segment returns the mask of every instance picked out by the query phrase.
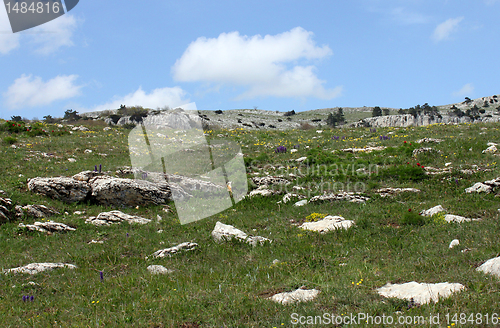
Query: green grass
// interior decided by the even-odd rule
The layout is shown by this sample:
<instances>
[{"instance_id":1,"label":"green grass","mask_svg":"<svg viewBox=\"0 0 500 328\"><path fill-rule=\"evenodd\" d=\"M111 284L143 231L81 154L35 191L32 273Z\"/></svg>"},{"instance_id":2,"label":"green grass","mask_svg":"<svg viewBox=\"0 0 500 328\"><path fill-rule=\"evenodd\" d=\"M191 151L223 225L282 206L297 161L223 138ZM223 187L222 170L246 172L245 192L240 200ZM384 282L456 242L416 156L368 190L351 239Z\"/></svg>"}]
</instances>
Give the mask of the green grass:
<instances>
[{"instance_id":1,"label":"green grass","mask_svg":"<svg viewBox=\"0 0 500 328\"><path fill-rule=\"evenodd\" d=\"M153 219L152 223L142 226L125 224L108 227L96 227L85 224L85 218L113 208L88 204L67 204L28 192L25 179L40 176L70 176L101 164L104 170L113 172L121 166L130 165L127 140L129 130L115 128L104 132L101 126L90 126L91 131L62 135L54 134L30 136L21 131L0 131L0 138L16 137L16 149L3 142L1 168L3 175L0 186L17 205L42 204L54 207L63 214L50 218L77 228L75 232L47 234L23 232L16 228L19 222L33 223L36 219L28 218L0 225L1 268L10 268L37 262L63 262L78 265L76 270L60 269L35 275L0 275L0 327L292 327L291 315L355 314L390 315L427 316L440 313L442 327L446 313L499 313L500 279L475 271L476 266L500 253L499 237L498 200L494 194L466 194L463 190L475 183L500 176L496 155L481 153L489 142L500 141L500 133L496 124L465 124L461 125L434 125L416 128L384 128L372 133L367 129L326 129L321 135L314 130L268 131L209 131L208 139L217 139L219 134L226 134L241 145L249 175L300 175L292 184L311 188L300 192L310 197L342 188L361 192L372 198L364 204L343 202L310 204L295 208L292 203L276 204L283 196L247 198L223 212L206 219L180 226L176 214L165 213L160 206L120 209L125 212ZM380 298L375 289L388 283L402 283L411 281L432 283L457 282L466 286L466 290L438 303L409 308L409 302ZM292 222L303 222L313 213L339 215L355 221L356 225L347 231L335 231L323 235L298 229ZM273 239L272 243L256 248L237 242L215 243L210 234L218 220L249 233ZM301 286L320 289L321 293L314 301L285 306L264 299L277 292L293 290ZM458 224L443 224L442 220L419 218L416 213L440 204L450 213L473 218L481 217L482 221ZM186 241L197 242L200 246L197 251L179 254L171 258L144 260L154 252ZM382 198L374 192L381 187L412 187L420 189L421 193L403 193L392 198ZM443 168L446 162L454 163L450 174L425 176L420 165ZM346 147L387 146L383 151L353 154L338 151ZM149 264L160 264L176 271L170 275L152 276L145 270ZM442 153L425 153L413 158L412 150L420 147L433 147ZM415 141L424 137L444 139L440 144L416 145ZM459 171L473 166L490 170L469 175ZM460 240L460 245L450 250L447 245L455 238ZM35 295L34 302L22 302L22 295ZM287 153L277 154L273 151L279 146L287 147ZM301 164L293 160L306 155L309 160ZM104 244L87 244L92 239L104 240ZM75 210L86 210L85 215L71 215ZM390 135L390 140L380 140L379 135ZM99 271L104 272L104 281L100 282ZM300 146L296 153L289 152L296 145ZM164 217L160 223L156 222L156 215ZM48 125L45 130L52 131L55 126ZM346 137L334 141L333 136ZM368 172L356 171L368 167ZM24 285L31 281L39 285Z\"/></svg>"}]
</instances>

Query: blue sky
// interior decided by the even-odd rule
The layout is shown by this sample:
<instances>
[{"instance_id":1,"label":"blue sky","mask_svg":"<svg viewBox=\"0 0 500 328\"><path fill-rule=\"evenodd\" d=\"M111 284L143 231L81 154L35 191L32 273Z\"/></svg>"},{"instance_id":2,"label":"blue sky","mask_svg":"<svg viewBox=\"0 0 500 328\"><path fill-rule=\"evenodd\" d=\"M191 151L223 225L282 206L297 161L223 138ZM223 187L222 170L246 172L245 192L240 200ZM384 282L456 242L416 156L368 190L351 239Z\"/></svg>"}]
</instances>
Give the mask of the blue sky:
<instances>
[{"instance_id":1,"label":"blue sky","mask_svg":"<svg viewBox=\"0 0 500 328\"><path fill-rule=\"evenodd\" d=\"M228 109L251 108L285 111L292 110L299 111L331 107L375 106L405 108L420 104L442 105L462 101L465 96L476 98L500 93L498 50L500 0L478 0L474 1L438 0L263 1L201 1L189 0L126 2L80 0L79 4L69 13L43 25L18 33L12 34L4 6L0 7L0 117L9 118L14 115L30 118L48 115L62 117L68 108L80 112L116 108L121 104L154 108L194 103L198 109Z\"/></svg>"}]
</instances>

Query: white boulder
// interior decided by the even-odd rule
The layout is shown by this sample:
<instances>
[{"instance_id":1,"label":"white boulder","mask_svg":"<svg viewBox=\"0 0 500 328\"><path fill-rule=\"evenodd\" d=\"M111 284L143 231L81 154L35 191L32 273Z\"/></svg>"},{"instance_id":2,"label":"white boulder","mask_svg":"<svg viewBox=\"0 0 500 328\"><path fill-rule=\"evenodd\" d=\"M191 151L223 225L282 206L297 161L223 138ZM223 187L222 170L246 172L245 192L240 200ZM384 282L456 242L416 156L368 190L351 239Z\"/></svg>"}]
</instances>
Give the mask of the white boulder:
<instances>
[{"instance_id":1,"label":"white boulder","mask_svg":"<svg viewBox=\"0 0 500 328\"><path fill-rule=\"evenodd\" d=\"M500 278L500 257L496 257L488 260L476 269L477 271L481 271L485 273L494 275Z\"/></svg>"},{"instance_id":2,"label":"white boulder","mask_svg":"<svg viewBox=\"0 0 500 328\"><path fill-rule=\"evenodd\" d=\"M347 220L340 216L331 216L329 215L321 220L314 222L305 222L299 227L305 230L318 231L316 232L325 233L332 230L341 229L339 228L347 229L351 227L355 222L351 220Z\"/></svg>"},{"instance_id":3,"label":"white boulder","mask_svg":"<svg viewBox=\"0 0 500 328\"><path fill-rule=\"evenodd\" d=\"M293 303L311 301L319 295L320 291L315 289L308 290L304 289L298 289L292 292L285 292L276 294L269 298L272 301L280 303L284 305Z\"/></svg>"},{"instance_id":4,"label":"white boulder","mask_svg":"<svg viewBox=\"0 0 500 328\"><path fill-rule=\"evenodd\" d=\"M264 237L258 236L249 236L242 231L230 225L227 225L220 222L217 222L215 227L211 234L216 241L220 242L233 239L234 238L239 240L251 244L253 247L259 244L262 245L267 241L272 242L271 240Z\"/></svg>"},{"instance_id":5,"label":"white boulder","mask_svg":"<svg viewBox=\"0 0 500 328\"><path fill-rule=\"evenodd\" d=\"M389 283L382 287L377 289L377 292L382 296L391 298L392 297L409 300L413 299L416 303L423 304L429 303L431 301L438 302L440 297L445 298L449 297L453 293L466 289L463 285L458 283L450 283L446 282L442 283L418 283L413 281L402 284L391 284Z\"/></svg>"}]
</instances>

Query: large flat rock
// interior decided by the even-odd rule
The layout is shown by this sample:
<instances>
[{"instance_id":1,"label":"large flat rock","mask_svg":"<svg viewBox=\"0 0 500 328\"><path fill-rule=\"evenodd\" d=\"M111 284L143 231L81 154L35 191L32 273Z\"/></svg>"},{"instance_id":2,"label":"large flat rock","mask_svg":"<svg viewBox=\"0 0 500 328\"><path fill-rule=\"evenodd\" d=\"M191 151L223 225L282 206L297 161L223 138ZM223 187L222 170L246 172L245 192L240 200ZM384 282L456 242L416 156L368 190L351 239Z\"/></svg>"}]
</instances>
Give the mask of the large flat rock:
<instances>
[{"instance_id":1,"label":"large flat rock","mask_svg":"<svg viewBox=\"0 0 500 328\"><path fill-rule=\"evenodd\" d=\"M319 295L320 291L315 289L310 290L302 289L298 289L292 292L285 292L276 294L269 298L271 300L285 305L293 303L304 302L310 301L314 299Z\"/></svg>"},{"instance_id":2,"label":"large flat rock","mask_svg":"<svg viewBox=\"0 0 500 328\"><path fill-rule=\"evenodd\" d=\"M70 177L55 177L51 178L37 177L28 180L28 189L33 192L44 195L51 198L61 200L68 203L72 203L82 201L88 196L91 190L89 185L84 181L76 180Z\"/></svg>"},{"instance_id":3,"label":"large flat rock","mask_svg":"<svg viewBox=\"0 0 500 328\"><path fill-rule=\"evenodd\" d=\"M52 270L58 268L66 268L73 269L77 268L76 266L72 264L62 263L32 263L25 266L4 270L5 273L16 273L31 274L31 275L39 273L45 271Z\"/></svg>"},{"instance_id":4,"label":"large flat rock","mask_svg":"<svg viewBox=\"0 0 500 328\"><path fill-rule=\"evenodd\" d=\"M431 302L438 302L440 298L447 298L453 293L465 290L464 286L458 283L450 283L446 282L442 283L418 283L413 281L402 284L391 284L389 283L384 286L377 289L377 292L382 296L391 298L392 297L401 299L412 300L420 304L425 304Z\"/></svg>"},{"instance_id":5,"label":"large flat rock","mask_svg":"<svg viewBox=\"0 0 500 328\"><path fill-rule=\"evenodd\" d=\"M329 215L321 220L314 222L305 222L299 227L305 230L318 231L316 232L325 233L332 230L341 229L347 229L351 227L355 222L351 220L347 220L340 216L333 216Z\"/></svg>"},{"instance_id":6,"label":"large flat rock","mask_svg":"<svg viewBox=\"0 0 500 328\"><path fill-rule=\"evenodd\" d=\"M500 257L496 257L488 260L475 270L481 271L485 273L494 275L500 278Z\"/></svg>"}]
</instances>

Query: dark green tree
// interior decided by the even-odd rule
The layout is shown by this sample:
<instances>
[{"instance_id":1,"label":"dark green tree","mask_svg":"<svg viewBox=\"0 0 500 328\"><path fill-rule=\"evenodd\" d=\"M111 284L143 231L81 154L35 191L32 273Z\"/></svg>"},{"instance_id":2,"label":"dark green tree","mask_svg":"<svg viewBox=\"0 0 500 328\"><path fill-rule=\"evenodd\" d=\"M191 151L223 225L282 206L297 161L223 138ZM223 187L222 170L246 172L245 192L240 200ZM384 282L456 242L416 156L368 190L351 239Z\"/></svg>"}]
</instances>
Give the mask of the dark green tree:
<instances>
[{"instance_id":1,"label":"dark green tree","mask_svg":"<svg viewBox=\"0 0 500 328\"><path fill-rule=\"evenodd\" d=\"M68 109L67 111L66 109L63 119L71 121L76 121L82 118L78 114L78 112L70 109Z\"/></svg>"},{"instance_id":2,"label":"dark green tree","mask_svg":"<svg viewBox=\"0 0 500 328\"><path fill-rule=\"evenodd\" d=\"M372 113L372 117L382 116L382 111L380 107L378 106L377 106L373 108Z\"/></svg>"}]
</instances>

